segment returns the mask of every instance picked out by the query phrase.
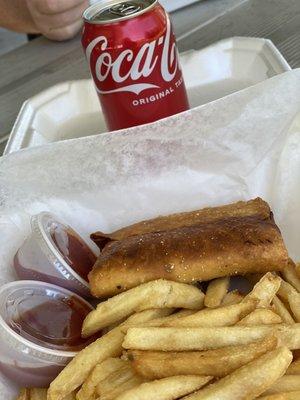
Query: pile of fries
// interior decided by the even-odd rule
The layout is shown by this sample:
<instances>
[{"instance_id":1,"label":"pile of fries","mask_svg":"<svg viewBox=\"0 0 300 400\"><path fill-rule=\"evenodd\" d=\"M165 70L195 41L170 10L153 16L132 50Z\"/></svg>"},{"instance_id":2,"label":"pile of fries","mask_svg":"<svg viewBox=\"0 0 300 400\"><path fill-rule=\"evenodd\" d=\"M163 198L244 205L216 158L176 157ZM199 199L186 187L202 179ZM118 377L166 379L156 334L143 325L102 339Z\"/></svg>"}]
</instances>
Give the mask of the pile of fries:
<instances>
[{"instance_id":1,"label":"pile of fries","mask_svg":"<svg viewBox=\"0 0 300 400\"><path fill-rule=\"evenodd\" d=\"M124 292L101 303L88 316L83 324L82 335L87 338L100 330L105 334L81 351L67 366L51 384L48 390L38 389L22 390L19 400L169 400L173 399L208 400L249 400L258 398L262 400L300 400L300 267L291 262L281 275L270 272L263 276L251 275L245 277L254 285L250 294L244 295L236 291L229 291L230 277L209 281L205 294L196 286L162 280L149 282Z\"/></svg>"}]
</instances>

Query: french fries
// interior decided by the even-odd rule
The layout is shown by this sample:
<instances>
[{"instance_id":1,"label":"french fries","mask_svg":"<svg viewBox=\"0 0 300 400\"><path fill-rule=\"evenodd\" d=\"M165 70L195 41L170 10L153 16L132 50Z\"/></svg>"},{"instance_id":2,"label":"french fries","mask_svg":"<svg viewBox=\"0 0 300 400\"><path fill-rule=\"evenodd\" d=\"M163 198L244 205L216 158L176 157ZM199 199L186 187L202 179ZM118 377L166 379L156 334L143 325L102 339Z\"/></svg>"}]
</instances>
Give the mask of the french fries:
<instances>
[{"instance_id":1,"label":"french fries","mask_svg":"<svg viewBox=\"0 0 300 400\"><path fill-rule=\"evenodd\" d=\"M291 391L300 391L300 375L285 375L275 382L265 393L266 395L269 394L273 394Z\"/></svg>"},{"instance_id":2,"label":"french fries","mask_svg":"<svg viewBox=\"0 0 300 400\"><path fill-rule=\"evenodd\" d=\"M269 309L256 309L238 322L237 325L243 326L264 325L275 324L279 324L283 322L280 316Z\"/></svg>"},{"instance_id":3,"label":"french fries","mask_svg":"<svg viewBox=\"0 0 300 400\"><path fill-rule=\"evenodd\" d=\"M153 327L157 326L170 327L203 327L224 326L228 326L236 324L239 320L254 310L257 304L257 300L250 299L246 302L227 306L222 306L218 308L212 309L204 309L186 316L182 316L179 318L166 317L159 320L150 321L145 325ZM279 323L281 320L279 317Z\"/></svg>"},{"instance_id":4,"label":"french fries","mask_svg":"<svg viewBox=\"0 0 300 400\"><path fill-rule=\"evenodd\" d=\"M143 328L129 328L125 337L123 344L124 349L150 350L163 351L177 351L206 350L228 346L247 344L273 334L279 337L280 341L286 345L291 350L300 349L300 324L288 325L280 324L278 325L244 326L192 328L157 327Z\"/></svg>"},{"instance_id":5,"label":"french fries","mask_svg":"<svg viewBox=\"0 0 300 400\"><path fill-rule=\"evenodd\" d=\"M107 333L113 329L117 327L122 324L122 323L126 321L127 318L125 318L120 321L114 323L106 327L101 330L102 335L106 334Z\"/></svg>"},{"instance_id":6,"label":"french fries","mask_svg":"<svg viewBox=\"0 0 300 400\"><path fill-rule=\"evenodd\" d=\"M108 384L107 387L108 385L107 391L103 390L101 396L98 397L98 399L103 400L112 400L116 399L119 395L138 386L143 382L140 377L136 375L126 381L123 382L113 388L110 388Z\"/></svg>"},{"instance_id":7,"label":"french fries","mask_svg":"<svg viewBox=\"0 0 300 400\"><path fill-rule=\"evenodd\" d=\"M47 400L47 389L41 388L23 388L25 389L21 389L20 393L17 399L18 400ZM75 400L75 395L76 394L72 393L63 400Z\"/></svg>"},{"instance_id":8,"label":"french fries","mask_svg":"<svg viewBox=\"0 0 300 400\"><path fill-rule=\"evenodd\" d=\"M268 308L273 299L280 287L281 282L281 278L279 276L275 275L269 272L262 277L258 283L256 283L254 287L250 293L245 297L243 301L245 301L250 298L258 300L258 307L263 308Z\"/></svg>"},{"instance_id":9,"label":"french fries","mask_svg":"<svg viewBox=\"0 0 300 400\"><path fill-rule=\"evenodd\" d=\"M189 316L195 313L195 310L184 310L184 309L165 317L154 319L143 324L143 326L156 327L172 324L183 317Z\"/></svg>"},{"instance_id":10,"label":"french fries","mask_svg":"<svg viewBox=\"0 0 300 400\"><path fill-rule=\"evenodd\" d=\"M280 287L278 291L278 296L283 300L287 302L288 302L288 296L291 294L297 294L297 292L295 288L289 283L283 280L282 279Z\"/></svg>"},{"instance_id":11,"label":"french fries","mask_svg":"<svg viewBox=\"0 0 300 400\"><path fill-rule=\"evenodd\" d=\"M289 277L289 283L270 272L261 277L246 297L235 291L227 293L229 278L216 279L209 283L205 296L196 286L162 280L152 281L122 293L98 305L97 309L89 314L84 322L82 334L87 337L104 328L109 331L79 353L51 384L49 389L26 389L21 392L18 400L76 400L109 400L173 400L177 399L204 400L251 400L258 397L265 400L293 400L300 391L300 361L292 362L291 350L300 351L300 295L295 287L295 272L288 269L282 274Z\"/></svg>"},{"instance_id":12,"label":"french fries","mask_svg":"<svg viewBox=\"0 0 300 400\"><path fill-rule=\"evenodd\" d=\"M292 353L285 347L281 347L266 354L244 366L238 369L231 374L210 385L209 386L186 397L183 399L196 400L215 400L219 399L226 400L242 400L253 399L265 392L265 390L283 375L288 367L292 360Z\"/></svg>"},{"instance_id":13,"label":"french fries","mask_svg":"<svg viewBox=\"0 0 300 400\"><path fill-rule=\"evenodd\" d=\"M283 322L286 324L291 324L295 323L295 322L289 311L286 307L284 303L275 295L272 302L273 307L277 314L281 317Z\"/></svg>"},{"instance_id":14,"label":"french fries","mask_svg":"<svg viewBox=\"0 0 300 400\"><path fill-rule=\"evenodd\" d=\"M128 358L131 362L133 367L138 374L146 379L151 380L163 378L175 375L205 375L219 377L224 377L235 370L277 347L278 341L274 335L261 340L247 345L225 347L220 349L197 352L163 352L141 351L136 350L128 351Z\"/></svg>"},{"instance_id":15,"label":"french fries","mask_svg":"<svg viewBox=\"0 0 300 400\"><path fill-rule=\"evenodd\" d=\"M285 280L290 284L299 292L300 292L300 279L297 273L295 267L295 265L291 260L288 265L285 267L281 273Z\"/></svg>"},{"instance_id":16,"label":"french fries","mask_svg":"<svg viewBox=\"0 0 300 400\"><path fill-rule=\"evenodd\" d=\"M89 313L84 321L82 329L82 337L89 337L103 328L108 326L121 319L127 317L136 312L151 308L176 308L199 309L203 308L204 296L201 290L191 285L163 280L162 279L143 284L139 286L117 295L106 301L99 304L96 309Z\"/></svg>"},{"instance_id":17,"label":"french fries","mask_svg":"<svg viewBox=\"0 0 300 400\"><path fill-rule=\"evenodd\" d=\"M121 328L127 325L133 325L142 323L165 315L170 311L163 309L155 309L153 310L147 310L133 315L129 318L120 326L115 328L89 345L75 356L73 360L71 361L51 384L47 396L47 400L62 400L69 394L82 385L92 370L97 364L102 362L107 358L120 356L122 352L122 343L125 336Z\"/></svg>"},{"instance_id":18,"label":"french fries","mask_svg":"<svg viewBox=\"0 0 300 400\"><path fill-rule=\"evenodd\" d=\"M229 287L230 279L229 277L225 277L221 278L218 278L211 281L210 282L207 288L206 294L204 300L204 305L209 308L214 308L220 306L224 297L227 293Z\"/></svg>"},{"instance_id":19,"label":"french fries","mask_svg":"<svg viewBox=\"0 0 300 400\"><path fill-rule=\"evenodd\" d=\"M30 389L24 388L22 389L21 389L19 394L17 398L17 400L30 400L30 397L29 390Z\"/></svg>"},{"instance_id":20,"label":"french fries","mask_svg":"<svg viewBox=\"0 0 300 400\"><path fill-rule=\"evenodd\" d=\"M300 293L289 283L283 280L282 280L280 288L278 292L278 294L284 301L288 303L288 307L289 306L296 321L296 322L300 322Z\"/></svg>"},{"instance_id":21,"label":"french fries","mask_svg":"<svg viewBox=\"0 0 300 400\"><path fill-rule=\"evenodd\" d=\"M116 396L116 400L171 400L179 398L195 391L199 389L209 382L212 378L211 377L193 376L172 376L164 379L153 381L148 383L144 383L139 386L124 393L117 397Z\"/></svg>"},{"instance_id":22,"label":"french fries","mask_svg":"<svg viewBox=\"0 0 300 400\"><path fill-rule=\"evenodd\" d=\"M296 322L300 322L300 294L298 293L290 293L288 296L288 302L291 310L296 321Z\"/></svg>"},{"instance_id":23,"label":"french fries","mask_svg":"<svg viewBox=\"0 0 300 400\"><path fill-rule=\"evenodd\" d=\"M299 400L300 398L300 391L295 391L293 392L287 392L269 395L263 396L258 398L258 400Z\"/></svg>"},{"instance_id":24,"label":"french fries","mask_svg":"<svg viewBox=\"0 0 300 400\"><path fill-rule=\"evenodd\" d=\"M98 384L106 379L114 372L120 370L123 365L126 362L118 358L109 358L99 364L97 364L93 370L87 378L78 392L76 396L76 400L86 400L93 399L97 388Z\"/></svg>"},{"instance_id":25,"label":"french fries","mask_svg":"<svg viewBox=\"0 0 300 400\"><path fill-rule=\"evenodd\" d=\"M29 388L30 396L30 400L46 400L47 398L47 389L31 388L30 390Z\"/></svg>"},{"instance_id":26,"label":"french fries","mask_svg":"<svg viewBox=\"0 0 300 400\"><path fill-rule=\"evenodd\" d=\"M299 279L300 279L300 263L297 263L295 267L295 271Z\"/></svg>"},{"instance_id":27,"label":"french fries","mask_svg":"<svg viewBox=\"0 0 300 400\"><path fill-rule=\"evenodd\" d=\"M244 299L244 297L238 290L234 290L229 292L224 296L222 303L222 305L229 305L236 304L240 302Z\"/></svg>"},{"instance_id":28,"label":"french fries","mask_svg":"<svg viewBox=\"0 0 300 400\"><path fill-rule=\"evenodd\" d=\"M117 357L121 355L122 351L122 343L124 336L120 328L116 328L94 342L78 353L51 384L48 393L48 400L63 400L65 396L80 386L87 378L92 369L99 363L110 357Z\"/></svg>"},{"instance_id":29,"label":"french fries","mask_svg":"<svg viewBox=\"0 0 300 400\"><path fill-rule=\"evenodd\" d=\"M113 400L121 394L128 390L140 385L144 380L136 374L131 365L128 361L123 360L123 365L117 370L113 372L105 379L98 384L97 389L97 393L101 400Z\"/></svg>"},{"instance_id":30,"label":"french fries","mask_svg":"<svg viewBox=\"0 0 300 400\"><path fill-rule=\"evenodd\" d=\"M27 389L22 389L19 396L18 396L17 400L47 400L47 389L43 388L25 388ZM63 398L65 399L63 400L74 400L76 399L75 392L73 392Z\"/></svg>"},{"instance_id":31,"label":"french fries","mask_svg":"<svg viewBox=\"0 0 300 400\"><path fill-rule=\"evenodd\" d=\"M293 362L289 367L286 373L288 375L300 375L300 359L294 361Z\"/></svg>"}]
</instances>

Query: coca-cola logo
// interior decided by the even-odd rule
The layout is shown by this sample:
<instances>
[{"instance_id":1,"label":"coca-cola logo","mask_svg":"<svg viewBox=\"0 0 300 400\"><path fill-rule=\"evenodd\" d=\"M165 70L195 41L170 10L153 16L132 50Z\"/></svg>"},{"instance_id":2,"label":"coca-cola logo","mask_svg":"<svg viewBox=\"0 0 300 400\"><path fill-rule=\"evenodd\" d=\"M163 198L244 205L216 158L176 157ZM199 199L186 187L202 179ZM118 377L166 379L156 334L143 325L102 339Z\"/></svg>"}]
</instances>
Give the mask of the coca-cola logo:
<instances>
[{"instance_id":1,"label":"coca-cola logo","mask_svg":"<svg viewBox=\"0 0 300 400\"><path fill-rule=\"evenodd\" d=\"M125 49L114 59L109 51L107 51L108 45L108 39L104 36L100 36L94 39L86 48L86 56L92 70L91 60L92 54L96 46L100 47L101 53L97 59L94 67L96 79L97 79L100 87L102 82L113 81L113 88L107 90L103 90L97 87L97 91L102 94L121 92L131 92L138 95L143 91L150 88L160 88L157 85L146 82L140 82L141 78L147 78L151 75L155 68L159 67L162 78L165 82L171 82L175 77L179 67L178 54L175 42L172 37L171 26L169 18L167 18L166 34L157 39L143 45L136 54L130 49ZM129 68L125 73L121 74L122 67L125 63L129 64ZM122 86L129 78L133 83L128 85ZM162 46L162 50L157 55L157 48ZM115 88L116 84L120 87ZM139 83L133 82L139 81Z\"/></svg>"}]
</instances>

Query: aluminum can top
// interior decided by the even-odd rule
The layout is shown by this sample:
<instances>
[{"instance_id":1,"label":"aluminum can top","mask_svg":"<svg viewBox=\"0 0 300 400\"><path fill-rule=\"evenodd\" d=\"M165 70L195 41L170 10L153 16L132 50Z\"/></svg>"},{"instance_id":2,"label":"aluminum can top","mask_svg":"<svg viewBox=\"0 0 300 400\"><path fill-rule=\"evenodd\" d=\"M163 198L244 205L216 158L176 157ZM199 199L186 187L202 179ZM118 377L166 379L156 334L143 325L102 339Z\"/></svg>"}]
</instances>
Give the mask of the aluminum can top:
<instances>
[{"instance_id":1,"label":"aluminum can top","mask_svg":"<svg viewBox=\"0 0 300 400\"><path fill-rule=\"evenodd\" d=\"M102 24L113 23L125 20L136 17L150 10L157 4L158 0L132 0L128 1L112 0L100 0L95 4L91 6L85 11L83 15L83 19L87 22L91 24Z\"/></svg>"}]
</instances>

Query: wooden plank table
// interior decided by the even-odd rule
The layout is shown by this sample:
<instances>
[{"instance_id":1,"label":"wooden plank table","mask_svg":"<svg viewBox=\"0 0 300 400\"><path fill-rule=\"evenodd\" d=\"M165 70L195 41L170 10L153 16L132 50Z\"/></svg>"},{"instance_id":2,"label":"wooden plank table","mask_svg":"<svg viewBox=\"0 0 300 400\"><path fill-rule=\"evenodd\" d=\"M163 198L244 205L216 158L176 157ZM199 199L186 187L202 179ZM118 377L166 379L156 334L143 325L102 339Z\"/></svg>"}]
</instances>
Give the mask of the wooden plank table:
<instances>
[{"instance_id":1,"label":"wooden plank table","mask_svg":"<svg viewBox=\"0 0 300 400\"><path fill-rule=\"evenodd\" d=\"M199 49L221 39L236 36L250 36L270 38L282 53L293 68L300 67L300 0L204 0L177 11L172 14L173 25L177 36L180 51L185 51L192 48ZM88 67L83 54L80 43L80 35L74 39L63 43L56 43L43 38L39 38L16 49L0 57L0 155L3 150L8 136L22 104L28 98L51 86L63 81L90 77Z\"/></svg>"}]
</instances>

